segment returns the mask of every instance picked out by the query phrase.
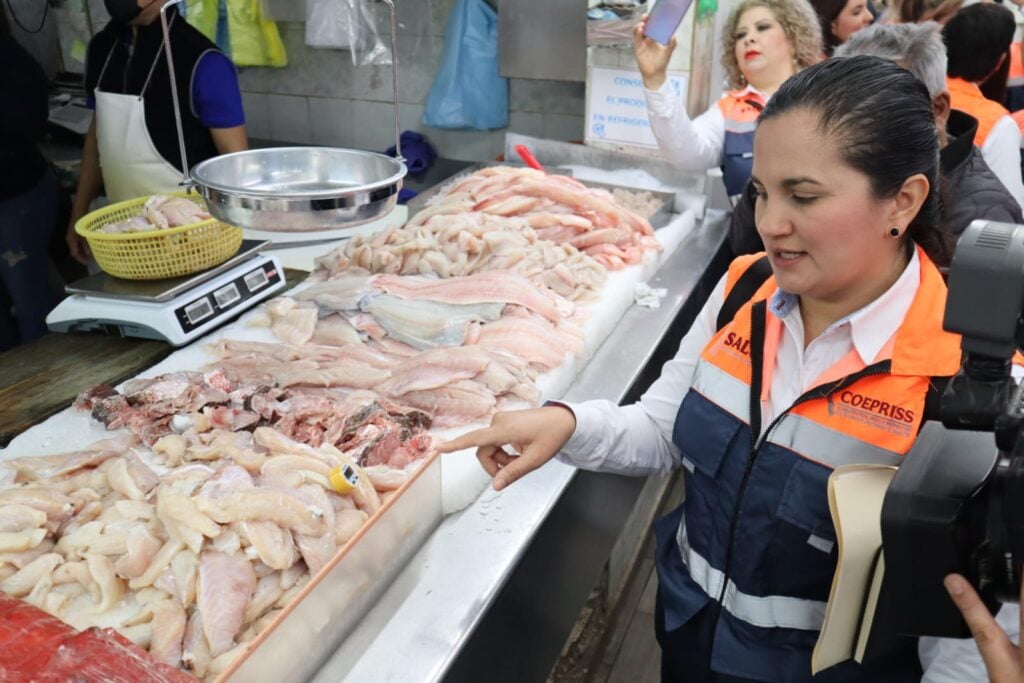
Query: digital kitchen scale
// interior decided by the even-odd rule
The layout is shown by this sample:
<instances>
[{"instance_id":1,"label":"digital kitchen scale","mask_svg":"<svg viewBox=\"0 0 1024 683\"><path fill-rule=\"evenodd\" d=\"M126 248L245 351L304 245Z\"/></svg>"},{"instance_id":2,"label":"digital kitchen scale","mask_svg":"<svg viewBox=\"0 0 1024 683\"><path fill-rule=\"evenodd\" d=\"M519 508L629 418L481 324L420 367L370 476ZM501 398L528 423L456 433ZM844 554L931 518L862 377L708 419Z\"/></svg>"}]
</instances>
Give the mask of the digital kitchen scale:
<instances>
[{"instance_id":1,"label":"digital kitchen scale","mask_svg":"<svg viewBox=\"0 0 1024 683\"><path fill-rule=\"evenodd\" d=\"M184 277L145 281L124 280L101 272L70 284L65 289L70 296L60 303L46 318L47 326L55 332L99 331L129 337L163 340L175 346L182 346L204 335L285 287L284 272L276 258L258 252L270 243L259 240L244 240L234 257L214 268Z\"/></svg>"}]
</instances>

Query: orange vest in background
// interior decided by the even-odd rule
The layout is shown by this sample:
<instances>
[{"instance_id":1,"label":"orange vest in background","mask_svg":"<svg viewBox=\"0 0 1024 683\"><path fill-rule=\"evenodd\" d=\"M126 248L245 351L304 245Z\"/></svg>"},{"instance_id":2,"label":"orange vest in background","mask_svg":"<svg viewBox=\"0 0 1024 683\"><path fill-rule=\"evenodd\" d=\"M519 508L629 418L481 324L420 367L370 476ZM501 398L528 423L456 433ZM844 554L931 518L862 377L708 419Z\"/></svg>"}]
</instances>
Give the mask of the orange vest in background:
<instances>
[{"instance_id":1,"label":"orange vest in background","mask_svg":"<svg viewBox=\"0 0 1024 683\"><path fill-rule=\"evenodd\" d=\"M1007 88L1014 87L1024 86L1024 59L1021 52L1022 46L1020 42L1011 43L1010 52L1010 58L1011 60L1007 83Z\"/></svg>"},{"instance_id":2,"label":"orange vest in background","mask_svg":"<svg viewBox=\"0 0 1024 683\"><path fill-rule=\"evenodd\" d=\"M951 96L951 104L952 108L966 113L978 120L978 128L974 141L975 146L982 147L992 129L1002 117L1009 115L1008 110L997 102L985 98L979 87L975 84L959 78L947 77L947 86Z\"/></svg>"}]
</instances>

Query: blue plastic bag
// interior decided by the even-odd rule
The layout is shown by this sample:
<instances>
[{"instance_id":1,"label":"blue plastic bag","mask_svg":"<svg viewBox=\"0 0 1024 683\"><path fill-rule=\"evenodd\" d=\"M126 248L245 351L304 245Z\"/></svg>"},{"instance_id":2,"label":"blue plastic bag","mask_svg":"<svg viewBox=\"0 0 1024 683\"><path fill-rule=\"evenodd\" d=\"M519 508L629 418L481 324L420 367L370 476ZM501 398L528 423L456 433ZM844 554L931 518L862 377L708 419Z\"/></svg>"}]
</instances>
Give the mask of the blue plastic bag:
<instances>
[{"instance_id":1,"label":"blue plastic bag","mask_svg":"<svg viewBox=\"0 0 1024 683\"><path fill-rule=\"evenodd\" d=\"M423 124L434 128L483 130L507 127L508 123L508 81L499 75L498 54L498 19L496 11L483 0L457 0L448 19L445 35L445 45L439 70L426 101Z\"/></svg>"}]
</instances>

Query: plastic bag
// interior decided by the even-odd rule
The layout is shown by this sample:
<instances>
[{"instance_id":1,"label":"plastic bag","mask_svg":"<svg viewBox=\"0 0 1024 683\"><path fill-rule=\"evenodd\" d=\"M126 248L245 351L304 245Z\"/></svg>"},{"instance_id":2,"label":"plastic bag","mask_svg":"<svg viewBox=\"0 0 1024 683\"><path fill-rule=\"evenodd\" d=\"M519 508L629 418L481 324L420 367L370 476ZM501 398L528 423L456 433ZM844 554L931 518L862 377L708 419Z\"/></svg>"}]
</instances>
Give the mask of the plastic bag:
<instances>
[{"instance_id":1,"label":"plastic bag","mask_svg":"<svg viewBox=\"0 0 1024 683\"><path fill-rule=\"evenodd\" d=\"M627 7L624 3L615 3L615 10L604 8L602 3L600 8L588 10L587 31L587 46L599 45L603 46L616 45L632 45L634 28L644 13L648 11L648 5L640 4L632 8Z\"/></svg>"},{"instance_id":2,"label":"plastic bag","mask_svg":"<svg viewBox=\"0 0 1024 683\"><path fill-rule=\"evenodd\" d=\"M445 45L439 70L425 103L424 124L430 127L452 129L464 128L481 130L503 128L508 125L508 81L499 75L498 52L498 14L483 0L457 0L449 17L445 33Z\"/></svg>"},{"instance_id":3,"label":"plastic bag","mask_svg":"<svg viewBox=\"0 0 1024 683\"><path fill-rule=\"evenodd\" d=\"M391 55L389 49L379 35L368 0L306 0L306 44L313 47L343 49L350 50L353 64L357 66L391 64Z\"/></svg>"}]
</instances>

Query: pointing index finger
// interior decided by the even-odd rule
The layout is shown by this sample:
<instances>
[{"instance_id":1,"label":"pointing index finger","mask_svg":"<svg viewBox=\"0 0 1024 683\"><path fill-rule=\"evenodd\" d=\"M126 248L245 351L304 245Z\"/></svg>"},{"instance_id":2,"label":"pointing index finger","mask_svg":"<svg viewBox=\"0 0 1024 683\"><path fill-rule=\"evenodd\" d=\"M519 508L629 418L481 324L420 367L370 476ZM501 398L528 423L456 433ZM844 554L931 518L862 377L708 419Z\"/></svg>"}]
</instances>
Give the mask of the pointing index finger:
<instances>
[{"instance_id":1,"label":"pointing index finger","mask_svg":"<svg viewBox=\"0 0 1024 683\"><path fill-rule=\"evenodd\" d=\"M469 432L449 441L440 444L435 448L442 453L448 453L462 450L473 447L479 448L485 446L502 446L507 442L500 435L497 429L493 427L486 427Z\"/></svg>"}]
</instances>

